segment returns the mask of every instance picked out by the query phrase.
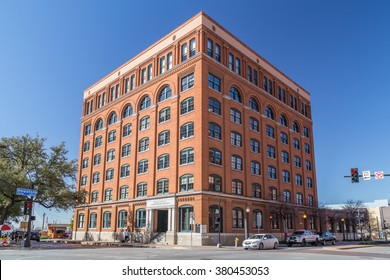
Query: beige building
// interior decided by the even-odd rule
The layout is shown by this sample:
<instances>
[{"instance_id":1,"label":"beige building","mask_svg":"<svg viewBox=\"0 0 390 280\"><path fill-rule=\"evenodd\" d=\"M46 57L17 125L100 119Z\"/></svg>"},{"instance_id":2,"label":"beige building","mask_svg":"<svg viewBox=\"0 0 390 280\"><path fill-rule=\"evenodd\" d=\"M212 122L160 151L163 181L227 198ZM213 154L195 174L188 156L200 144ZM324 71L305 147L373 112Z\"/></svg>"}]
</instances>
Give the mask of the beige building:
<instances>
[{"instance_id":1,"label":"beige building","mask_svg":"<svg viewBox=\"0 0 390 280\"><path fill-rule=\"evenodd\" d=\"M132 233L141 233L145 242L157 237L165 243L202 245L222 243L234 243L234 239L249 233L270 232L280 237L289 231L305 228L315 230L318 224L317 197L310 96L308 92L284 74L207 15L201 12L84 91L83 112L81 123L78 188L87 190L86 204L74 208L74 239L114 240L126 230Z\"/></svg>"}]
</instances>

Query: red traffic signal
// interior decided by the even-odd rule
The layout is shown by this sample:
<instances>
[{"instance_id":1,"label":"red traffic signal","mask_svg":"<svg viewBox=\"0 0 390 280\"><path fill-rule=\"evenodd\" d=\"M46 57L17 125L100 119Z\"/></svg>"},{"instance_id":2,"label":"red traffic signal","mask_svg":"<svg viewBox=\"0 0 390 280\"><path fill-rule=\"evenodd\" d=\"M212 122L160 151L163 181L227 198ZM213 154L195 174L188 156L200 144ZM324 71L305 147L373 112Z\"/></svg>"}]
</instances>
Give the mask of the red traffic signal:
<instances>
[{"instance_id":1,"label":"red traffic signal","mask_svg":"<svg viewBox=\"0 0 390 280\"><path fill-rule=\"evenodd\" d=\"M351 168L351 182L354 183L358 183L359 181L359 179L358 168Z\"/></svg>"},{"instance_id":2,"label":"red traffic signal","mask_svg":"<svg viewBox=\"0 0 390 280\"><path fill-rule=\"evenodd\" d=\"M24 207L23 212L24 215L31 215L32 211L32 203L28 201L24 203Z\"/></svg>"}]
</instances>

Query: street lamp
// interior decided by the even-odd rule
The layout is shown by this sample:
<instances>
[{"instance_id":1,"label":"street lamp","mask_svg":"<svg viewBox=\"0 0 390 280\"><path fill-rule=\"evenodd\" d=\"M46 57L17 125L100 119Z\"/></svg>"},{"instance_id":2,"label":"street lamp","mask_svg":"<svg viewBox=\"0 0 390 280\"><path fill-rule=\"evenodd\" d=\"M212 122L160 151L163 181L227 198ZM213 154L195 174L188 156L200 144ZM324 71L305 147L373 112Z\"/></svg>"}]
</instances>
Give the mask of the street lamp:
<instances>
[{"instance_id":1,"label":"street lamp","mask_svg":"<svg viewBox=\"0 0 390 280\"><path fill-rule=\"evenodd\" d=\"M308 215L304 214L303 215L304 228L306 231L306 220L307 216Z\"/></svg>"},{"instance_id":2,"label":"street lamp","mask_svg":"<svg viewBox=\"0 0 390 280\"><path fill-rule=\"evenodd\" d=\"M342 226L343 237L343 241L345 241L345 219L343 218L341 218Z\"/></svg>"},{"instance_id":3,"label":"street lamp","mask_svg":"<svg viewBox=\"0 0 390 280\"><path fill-rule=\"evenodd\" d=\"M246 222L246 234L245 238L249 238L249 214L250 210L249 206L247 206L246 211L247 215Z\"/></svg>"}]
</instances>

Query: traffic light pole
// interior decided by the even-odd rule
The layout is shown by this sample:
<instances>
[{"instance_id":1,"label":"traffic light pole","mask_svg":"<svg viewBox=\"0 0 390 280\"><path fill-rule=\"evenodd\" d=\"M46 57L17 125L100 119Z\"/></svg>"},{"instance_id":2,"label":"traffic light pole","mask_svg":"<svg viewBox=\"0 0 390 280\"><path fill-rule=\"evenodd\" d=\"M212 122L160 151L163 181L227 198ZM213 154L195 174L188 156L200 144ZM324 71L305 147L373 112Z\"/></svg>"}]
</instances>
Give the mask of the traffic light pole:
<instances>
[{"instance_id":1,"label":"traffic light pole","mask_svg":"<svg viewBox=\"0 0 390 280\"><path fill-rule=\"evenodd\" d=\"M24 247L31 247L31 228L32 218L31 220L32 214L33 200L33 196L31 196L29 200L29 201L31 204L31 209L28 214L28 226L26 239L24 243Z\"/></svg>"}]
</instances>

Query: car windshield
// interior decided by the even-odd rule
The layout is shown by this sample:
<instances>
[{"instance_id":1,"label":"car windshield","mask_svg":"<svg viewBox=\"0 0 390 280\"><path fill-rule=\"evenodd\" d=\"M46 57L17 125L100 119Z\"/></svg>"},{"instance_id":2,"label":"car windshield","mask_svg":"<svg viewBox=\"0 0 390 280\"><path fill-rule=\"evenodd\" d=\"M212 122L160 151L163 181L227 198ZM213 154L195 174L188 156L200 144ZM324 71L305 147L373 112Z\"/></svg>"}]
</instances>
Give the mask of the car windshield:
<instances>
[{"instance_id":1,"label":"car windshield","mask_svg":"<svg viewBox=\"0 0 390 280\"><path fill-rule=\"evenodd\" d=\"M249 237L248 239L262 239L264 235L262 234L258 235L254 235Z\"/></svg>"},{"instance_id":2,"label":"car windshield","mask_svg":"<svg viewBox=\"0 0 390 280\"><path fill-rule=\"evenodd\" d=\"M304 231L295 231L295 233L294 231L292 235L300 235L304 234Z\"/></svg>"}]
</instances>

